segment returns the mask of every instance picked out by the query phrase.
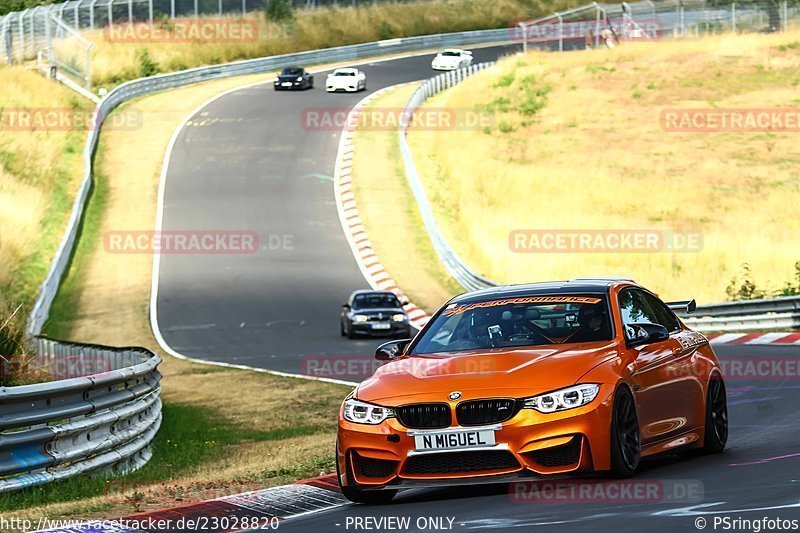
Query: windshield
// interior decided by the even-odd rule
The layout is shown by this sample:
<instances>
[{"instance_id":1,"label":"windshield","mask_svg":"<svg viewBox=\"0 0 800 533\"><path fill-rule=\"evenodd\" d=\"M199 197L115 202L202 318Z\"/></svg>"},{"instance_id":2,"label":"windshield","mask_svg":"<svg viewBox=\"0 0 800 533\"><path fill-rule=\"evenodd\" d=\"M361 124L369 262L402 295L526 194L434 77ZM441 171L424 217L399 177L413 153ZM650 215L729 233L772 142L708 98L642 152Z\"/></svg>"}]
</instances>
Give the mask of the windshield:
<instances>
[{"instance_id":1,"label":"windshield","mask_svg":"<svg viewBox=\"0 0 800 533\"><path fill-rule=\"evenodd\" d=\"M369 309L392 308L401 308L399 301L394 294L361 294L354 297L352 305L353 309Z\"/></svg>"},{"instance_id":2,"label":"windshield","mask_svg":"<svg viewBox=\"0 0 800 533\"><path fill-rule=\"evenodd\" d=\"M449 51L445 51L440 53L441 56L451 56L449 57L456 56L460 56L460 52Z\"/></svg>"},{"instance_id":3,"label":"windshield","mask_svg":"<svg viewBox=\"0 0 800 533\"><path fill-rule=\"evenodd\" d=\"M333 74L336 76L354 76L356 75L355 72L351 71L338 71Z\"/></svg>"},{"instance_id":4,"label":"windshield","mask_svg":"<svg viewBox=\"0 0 800 533\"><path fill-rule=\"evenodd\" d=\"M565 295L551 295L498 299L448 305L426 330L412 351L413 354L427 354L431 353L583 342L607 341L612 339L610 323L605 296Z\"/></svg>"},{"instance_id":5,"label":"windshield","mask_svg":"<svg viewBox=\"0 0 800 533\"><path fill-rule=\"evenodd\" d=\"M283 75L285 75L298 76L303 74L303 69L301 68L294 67L291 67L283 69L282 74Z\"/></svg>"}]
</instances>

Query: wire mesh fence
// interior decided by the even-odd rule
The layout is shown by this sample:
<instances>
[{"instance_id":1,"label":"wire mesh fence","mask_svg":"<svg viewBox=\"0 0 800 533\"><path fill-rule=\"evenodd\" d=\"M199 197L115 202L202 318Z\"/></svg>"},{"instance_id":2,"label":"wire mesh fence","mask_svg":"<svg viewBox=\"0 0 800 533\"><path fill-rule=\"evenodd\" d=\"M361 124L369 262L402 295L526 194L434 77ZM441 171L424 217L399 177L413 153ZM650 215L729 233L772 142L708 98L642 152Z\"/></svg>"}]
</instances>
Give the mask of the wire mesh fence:
<instances>
[{"instance_id":1,"label":"wire mesh fence","mask_svg":"<svg viewBox=\"0 0 800 533\"><path fill-rule=\"evenodd\" d=\"M739 32L773 32L786 31L797 24L799 16L797 4L784 1L747 2L722 4L701 0L667 0L655 1L646 0L636 2L613 4L590 4L537 19L518 23L518 34L525 47L542 45L563 50L603 46L613 47L621 41L689 38L728 31Z\"/></svg>"}]
</instances>

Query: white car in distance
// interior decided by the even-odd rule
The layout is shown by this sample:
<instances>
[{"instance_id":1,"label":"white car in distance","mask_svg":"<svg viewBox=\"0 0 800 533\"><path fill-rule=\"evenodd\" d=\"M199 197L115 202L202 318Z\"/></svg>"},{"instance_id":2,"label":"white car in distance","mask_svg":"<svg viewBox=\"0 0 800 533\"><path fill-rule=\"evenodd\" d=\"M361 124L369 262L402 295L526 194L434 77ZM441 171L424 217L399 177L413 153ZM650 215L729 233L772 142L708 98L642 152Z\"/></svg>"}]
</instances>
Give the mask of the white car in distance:
<instances>
[{"instance_id":1,"label":"white car in distance","mask_svg":"<svg viewBox=\"0 0 800 533\"><path fill-rule=\"evenodd\" d=\"M367 88L366 75L364 72L356 68L338 68L328 75L326 81L326 92L358 92Z\"/></svg>"},{"instance_id":2,"label":"white car in distance","mask_svg":"<svg viewBox=\"0 0 800 533\"><path fill-rule=\"evenodd\" d=\"M471 65L473 61L472 52L459 49L446 49L435 56L432 62L432 68L435 70L455 70L467 67Z\"/></svg>"}]
</instances>

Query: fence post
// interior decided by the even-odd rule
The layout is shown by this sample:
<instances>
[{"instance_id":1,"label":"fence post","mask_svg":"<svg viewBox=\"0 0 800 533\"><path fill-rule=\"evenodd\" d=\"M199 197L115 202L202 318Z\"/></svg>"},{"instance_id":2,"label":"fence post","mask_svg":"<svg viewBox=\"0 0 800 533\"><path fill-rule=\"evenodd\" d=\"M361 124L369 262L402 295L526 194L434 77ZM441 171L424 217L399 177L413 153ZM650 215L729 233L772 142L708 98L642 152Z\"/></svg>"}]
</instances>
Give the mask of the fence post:
<instances>
[{"instance_id":1,"label":"fence post","mask_svg":"<svg viewBox=\"0 0 800 533\"><path fill-rule=\"evenodd\" d=\"M218 0L218 15L221 16L222 16L223 11L223 7L222 0Z\"/></svg>"},{"instance_id":2,"label":"fence post","mask_svg":"<svg viewBox=\"0 0 800 533\"><path fill-rule=\"evenodd\" d=\"M24 14L28 11L27 9L20 13L17 18L19 31L20 41L20 55L19 53L20 60L24 60L25 50L25 43L24 20Z\"/></svg>"},{"instance_id":3,"label":"fence post","mask_svg":"<svg viewBox=\"0 0 800 533\"><path fill-rule=\"evenodd\" d=\"M559 14L557 14L558 20L559 30L558 28L559 38L559 51L563 51L563 17Z\"/></svg>"},{"instance_id":4,"label":"fence post","mask_svg":"<svg viewBox=\"0 0 800 533\"><path fill-rule=\"evenodd\" d=\"M193 4L194 10L194 14L195 18L198 18L199 16L199 7L198 0L194 0Z\"/></svg>"},{"instance_id":5,"label":"fence post","mask_svg":"<svg viewBox=\"0 0 800 533\"><path fill-rule=\"evenodd\" d=\"M108 26L110 30L113 26L113 1L115 0L109 0L109 3L107 4L108 18Z\"/></svg>"},{"instance_id":6,"label":"fence post","mask_svg":"<svg viewBox=\"0 0 800 533\"><path fill-rule=\"evenodd\" d=\"M153 0L148 0L148 19L150 24L152 25L153 23L154 15L153 4Z\"/></svg>"},{"instance_id":7,"label":"fence post","mask_svg":"<svg viewBox=\"0 0 800 533\"><path fill-rule=\"evenodd\" d=\"M595 31L594 30L595 49L599 48L600 44L601 19L601 11L598 5L596 10Z\"/></svg>"},{"instance_id":8,"label":"fence post","mask_svg":"<svg viewBox=\"0 0 800 533\"><path fill-rule=\"evenodd\" d=\"M95 28L95 19L94 15L95 11L95 4L96 4L98 0L91 0L90 5L90 28L93 29Z\"/></svg>"},{"instance_id":9,"label":"fence post","mask_svg":"<svg viewBox=\"0 0 800 533\"><path fill-rule=\"evenodd\" d=\"M781 3L783 13L782 14L782 29L784 33L789 31L788 30L788 2L785 0Z\"/></svg>"},{"instance_id":10,"label":"fence post","mask_svg":"<svg viewBox=\"0 0 800 533\"><path fill-rule=\"evenodd\" d=\"M732 30L735 34L737 29L736 20L736 4L734 1L731 5L732 21Z\"/></svg>"},{"instance_id":11,"label":"fence post","mask_svg":"<svg viewBox=\"0 0 800 533\"><path fill-rule=\"evenodd\" d=\"M80 25L79 8L82 3L85 0L77 0L73 10L73 20L75 29L80 29Z\"/></svg>"},{"instance_id":12,"label":"fence post","mask_svg":"<svg viewBox=\"0 0 800 533\"><path fill-rule=\"evenodd\" d=\"M128 21L130 24L133 20L133 0L128 0Z\"/></svg>"},{"instance_id":13,"label":"fence post","mask_svg":"<svg viewBox=\"0 0 800 533\"><path fill-rule=\"evenodd\" d=\"M86 71L85 88L89 91L91 91L91 51L94 45L90 43L86 50Z\"/></svg>"},{"instance_id":14,"label":"fence post","mask_svg":"<svg viewBox=\"0 0 800 533\"><path fill-rule=\"evenodd\" d=\"M3 21L2 40L6 58L6 63L11 64L13 60L12 38L11 33L9 30L11 15L12 14L8 14Z\"/></svg>"},{"instance_id":15,"label":"fence post","mask_svg":"<svg viewBox=\"0 0 800 533\"><path fill-rule=\"evenodd\" d=\"M35 31L37 10L41 9L38 7L32 10L30 14L30 30L29 35L32 54L34 57L37 51L36 49L37 45L37 41Z\"/></svg>"},{"instance_id":16,"label":"fence post","mask_svg":"<svg viewBox=\"0 0 800 533\"><path fill-rule=\"evenodd\" d=\"M171 19L175 20L175 0L170 0L170 15Z\"/></svg>"},{"instance_id":17,"label":"fence post","mask_svg":"<svg viewBox=\"0 0 800 533\"><path fill-rule=\"evenodd\" d=\"M519 22L518 25L521 32L523 44L523 53L527 53L527 27L523 22Z\"/></svg>"},{"instance_id":18,"label":"fence post","mask_svg":"<svg viewBox=\"0 0 800 533\"><path fill-rule=\"evenodd\" d=\"M243 16L246 15L246 11L247 9L246 4L246 0L242 0L242 14Z\"/></svg>"}]
</instances>

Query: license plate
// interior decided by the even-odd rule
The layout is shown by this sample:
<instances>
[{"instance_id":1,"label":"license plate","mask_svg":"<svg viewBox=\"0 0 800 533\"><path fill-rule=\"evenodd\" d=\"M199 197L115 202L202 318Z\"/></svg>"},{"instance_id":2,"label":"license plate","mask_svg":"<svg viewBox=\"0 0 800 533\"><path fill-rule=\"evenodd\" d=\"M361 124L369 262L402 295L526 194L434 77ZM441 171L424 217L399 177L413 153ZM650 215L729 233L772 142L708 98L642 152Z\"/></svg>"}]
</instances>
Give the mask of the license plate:
<instances>
[{"instance_id":1,"label":"license plate","mask_svg":"<svg viewBox=\"0 0 800 533\"><path fill-rule=\"evenodd\" d=\"M283 82L282 85L283 86L287 87L292 86L292 82Z\"/></svg>"},{"instance_id":2,"label":"license plate","mask_svg":"<svg viewBox=\"0 0 800 533\"><path fill-rule=\"evenodd\" d=\"M495 434L494 430L475 430L471 431L447 432L415 435L415 444L417 450L430 450L492 446L495 444Z\"/></svg>"},{"instance_id":3,"label":"license plate","mask_svg":"<svg viewBox=\"0 0 800 533\"><path fill-rule=\"evenodd\" d=\"M391 325L387 323L375 323L377 324L372 324L372 329L377 330L386 330L391 328Z\"/></svg>"}]
</instances>

